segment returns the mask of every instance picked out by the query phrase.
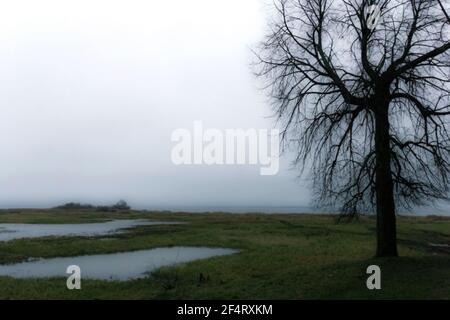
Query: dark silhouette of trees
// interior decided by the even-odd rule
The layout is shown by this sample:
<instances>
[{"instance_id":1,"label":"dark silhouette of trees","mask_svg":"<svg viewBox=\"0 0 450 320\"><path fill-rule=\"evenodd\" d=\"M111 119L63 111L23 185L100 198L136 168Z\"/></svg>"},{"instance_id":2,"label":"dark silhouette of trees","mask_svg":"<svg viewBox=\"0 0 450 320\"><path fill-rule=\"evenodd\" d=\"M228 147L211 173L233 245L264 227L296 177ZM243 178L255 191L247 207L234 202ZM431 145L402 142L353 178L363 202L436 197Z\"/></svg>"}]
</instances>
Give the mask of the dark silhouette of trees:
<instances>
[{"instance_id":1,"label":"dark silhouette of trees","mask_svg":"<svg viewBox=\"0 0 450 320\"><path fill-rule=\"evenodd\" d=\"M125 200L119 200L116 204L112 206L112 209L121 210L128 210L132 209L130 207Z\"/></svg>"},{"instance_id":2,"label":"dark silhouette of trees","mask_svg":"<svg viewBox=\"0 0 450 320\"><path fill-rule=\"evenodd\" d=\"M74 210L89 210L96 209L97 211L106 212L127 211L131 209L131 208L127 203L125 200L119 200L116 204L109 206L96 206L89 204L76 203L72 202L66 203L62 205L55 207L55 209Z\"/></svg>"},{"instance_id":3,"label":"dark silhouette of trees","mask_svg":"<svg viewBox=\"0 0 450 320\"><path fill-rule=\"evenodd\" d=\"M344 214L352 216L360 212L376 208L377 220L377 256L397 256L396 211L399 207L408 208L448 197L450 148L449 122L450 118L450 0L277 0L275 4L276 11L268 34L258 50L257 74L266 81L277 116L284 128L283 141L296 147L298 154L296 163L303 168L310 167L317 199L323 204L342 205ZM369 25L367 7L376 4L382 11L377 25Z\"/></svg>"}]
</instances>

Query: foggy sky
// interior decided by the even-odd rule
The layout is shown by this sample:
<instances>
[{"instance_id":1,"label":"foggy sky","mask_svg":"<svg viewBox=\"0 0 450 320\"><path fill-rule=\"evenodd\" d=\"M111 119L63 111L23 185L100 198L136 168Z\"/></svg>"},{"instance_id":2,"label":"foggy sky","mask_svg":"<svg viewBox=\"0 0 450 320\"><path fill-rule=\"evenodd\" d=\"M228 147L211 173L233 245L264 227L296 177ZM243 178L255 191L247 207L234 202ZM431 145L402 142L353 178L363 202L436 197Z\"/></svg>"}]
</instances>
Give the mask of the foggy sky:
<instances>
[{"instance_id":1,"label":"foggy sky","mask_svg":"<svg viewBox=\"0 0 450 320\"><path fill-rule=\"evenodd\" d=\"M251 49L263 36L267 9L260 0L173 0L169 1L59 0L4 1L0 13L0 143L0 207L47 207L70 201L108 203L124 199L137 208L161 208L203 206L285 206L308 205L309 195L305 180L298 179L296 171L291 170L289 155L282 159L280 173L275 176L260 176L258 166L174 166L170 160L172 131L179 128L191 129L195 120L201 120L205 127L222 129L235 128L273 128L274 123L266 96L258 89L260 85L252 74L250 64L253 59Z\"/></svg>"}]
</instances>

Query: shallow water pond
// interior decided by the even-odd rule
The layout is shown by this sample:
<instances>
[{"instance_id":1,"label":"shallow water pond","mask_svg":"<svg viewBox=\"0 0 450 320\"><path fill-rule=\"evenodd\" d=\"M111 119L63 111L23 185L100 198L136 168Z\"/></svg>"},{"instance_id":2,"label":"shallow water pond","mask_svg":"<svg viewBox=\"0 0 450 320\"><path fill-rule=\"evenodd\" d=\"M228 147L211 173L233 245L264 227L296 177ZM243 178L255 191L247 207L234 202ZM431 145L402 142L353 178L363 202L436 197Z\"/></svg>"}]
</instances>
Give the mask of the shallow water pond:
<instances>
[{"instance_id":1,"label":"shallow water pond","mask_svg":"<svg viewBox=\"0 0 450 320\"><path fill-rule=\"evenodd\" d=\"M116 220L100 223L72 224L0 224L0 241L7 241L15 239L44 237L49 236L94 236L114 234L121 232L125 229L141 225L151 225L178 224L176 223L142 220Z\"/></svg>"},{"instance_id":2,"label":"shallow water pond","mask_svg":"<svg viewBox=\"0 0 450 320\"><path fill-rule=\"evenodd\" d=\"M148 273L165 266L170 266L191 261L219 256L230 255L238 252L238 250L221 248L191 247L171 247L169 248L158 248L154 249L120 253L58 258L42 259L10 265L0 265L0 276L10 276L16 278L34 278L65 277L69 276L66 272L68 266L73 265L80 266L82 279L116 280L123 281L145 277Z\"/></svg>"}]
</instances>

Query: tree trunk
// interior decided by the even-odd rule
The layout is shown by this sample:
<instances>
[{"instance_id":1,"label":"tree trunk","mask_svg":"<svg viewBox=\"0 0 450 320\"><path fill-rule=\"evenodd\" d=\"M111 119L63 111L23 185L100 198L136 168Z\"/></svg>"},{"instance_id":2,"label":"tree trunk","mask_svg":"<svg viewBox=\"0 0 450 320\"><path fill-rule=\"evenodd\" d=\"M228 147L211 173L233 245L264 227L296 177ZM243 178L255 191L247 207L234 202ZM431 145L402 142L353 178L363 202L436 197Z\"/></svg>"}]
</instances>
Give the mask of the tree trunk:
<instances>
[{"instance_id":1,"label":"tree trunk","mask_svg":"<svg viewBox=\"0 0 450 320\"><path fill-rule=\"evenodd\" d=\"M393 183L392 179L391 164L390 141L389 135L390 128L388 110L389 102L384 99L376 103L375 108L376 129L375 136L376 160L376 189L377 223L377 257L394 257L398 256L397 246L396 225L396 218Z\"/></svg>"}]
</instances>

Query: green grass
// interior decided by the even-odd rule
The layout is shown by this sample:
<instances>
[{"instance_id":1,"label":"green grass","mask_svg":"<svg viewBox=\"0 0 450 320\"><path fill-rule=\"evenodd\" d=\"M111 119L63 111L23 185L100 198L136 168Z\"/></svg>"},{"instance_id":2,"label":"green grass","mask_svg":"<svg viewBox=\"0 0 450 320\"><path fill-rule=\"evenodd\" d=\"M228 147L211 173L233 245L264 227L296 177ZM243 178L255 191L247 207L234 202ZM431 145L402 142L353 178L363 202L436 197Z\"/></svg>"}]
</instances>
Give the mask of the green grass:
<instances>
[{"instance_id":1,"label":"green grass","mask_svg":"<svg viewBox=\"0 0 450 320\"><path fill-rule=\"evenodd\" d=\"M180 225L140 226L120 235L108 236L109 241L99 241L102 237L83 238L79 237L24 239L0 243L0 263L5 264L23 261L30 257L56 257L118 252L172 246L199 246L222 247L239 249L240 253L230 256L217 257L158 270L145 279L123 282L113 282L82 280L82 290L67 291L65 278L19 280L7 277L0 277L0 299L276 299L450 299L450 250L430 246L429 243L450 244L450 219L432 218L399 218L399 250L401 257L397 259L375 259L375 221L371 218L364 218L349 224L336 224L334 218L327 216L295 215L236 215L224 214L146 213L142 212L120 213L101 213L92 211L36 210L2 210L0 214L0 223L83 223L104 221L110 219L132 219L145 218L168 221L183 221L189 223ZM366 289L366 268L374 263L382 268L382 290L374 292ZM199 281L201 273L207 280Z\"/></svg>"}]
</instances>

